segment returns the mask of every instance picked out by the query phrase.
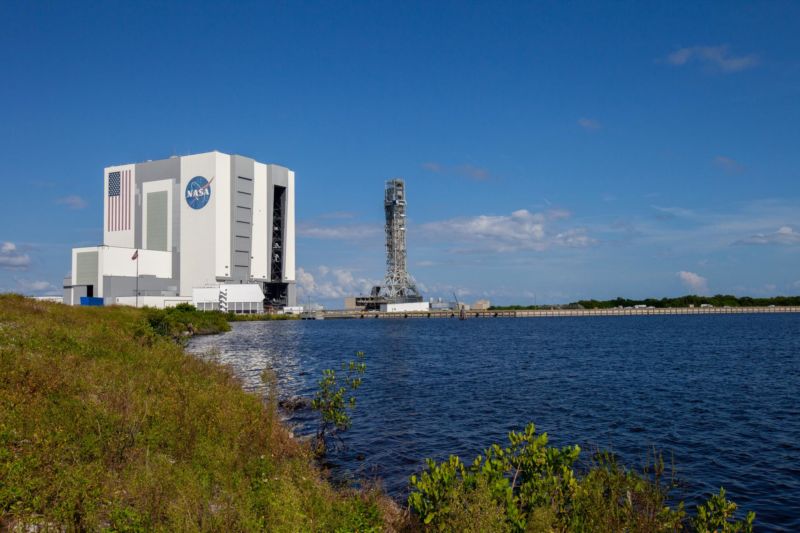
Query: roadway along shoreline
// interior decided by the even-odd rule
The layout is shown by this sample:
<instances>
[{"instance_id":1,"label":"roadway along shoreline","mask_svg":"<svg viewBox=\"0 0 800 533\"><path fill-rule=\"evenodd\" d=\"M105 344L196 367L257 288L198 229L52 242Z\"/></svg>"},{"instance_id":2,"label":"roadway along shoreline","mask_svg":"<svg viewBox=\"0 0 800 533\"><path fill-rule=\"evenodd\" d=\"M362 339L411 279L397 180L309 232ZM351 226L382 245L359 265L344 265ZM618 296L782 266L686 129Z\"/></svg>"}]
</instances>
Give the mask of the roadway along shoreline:
<instances>
[{"instance_id":1,"label":"roadway along shoreline","mask_svg":"<svg viewBox=\"0 0 800 533\"><path fill-rule=\"evenodd\" d=\"M777 306L773 307L716 307L648 308L574 309L520 310L472 310L466 312L466 318L524 318L549 317L627 316L682 315L739 314L792 313L800 313L800 306ZM315 314L317 318L328 319L376 319L431 318L458 318L458 312L450 311L386 312L374 311L342 310L330 310Z\"/></svg>"}]
</instances>

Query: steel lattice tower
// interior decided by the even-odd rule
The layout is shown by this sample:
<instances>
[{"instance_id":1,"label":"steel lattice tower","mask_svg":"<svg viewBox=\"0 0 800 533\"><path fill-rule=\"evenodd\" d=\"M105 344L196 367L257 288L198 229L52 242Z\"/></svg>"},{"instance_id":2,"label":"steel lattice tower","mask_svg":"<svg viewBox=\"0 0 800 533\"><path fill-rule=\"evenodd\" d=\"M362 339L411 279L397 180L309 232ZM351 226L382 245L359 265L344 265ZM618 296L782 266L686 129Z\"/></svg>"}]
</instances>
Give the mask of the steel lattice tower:
<instances>
[{"instance_id":1,"label":"steel lattice tower","mask_svg":"<svg viewBox=\"0 0 800 533\"><path fill-rule=\"evenodd\" d=\"M421 297L413 279L407 271L406 238L406 197L404 179L391 179L386 182L384 203L386 220L385 231L386 235L387 269L384 285L384 292L387 299L397 301L421 301Z\"/></svg>"}]
</instances>

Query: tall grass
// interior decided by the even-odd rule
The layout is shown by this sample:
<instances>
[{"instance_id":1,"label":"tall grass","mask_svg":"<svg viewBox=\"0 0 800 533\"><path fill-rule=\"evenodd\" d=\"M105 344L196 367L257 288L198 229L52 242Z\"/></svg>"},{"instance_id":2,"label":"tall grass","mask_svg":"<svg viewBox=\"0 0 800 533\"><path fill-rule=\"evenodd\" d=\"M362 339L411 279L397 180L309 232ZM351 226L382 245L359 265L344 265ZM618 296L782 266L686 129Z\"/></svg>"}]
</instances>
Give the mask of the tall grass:
<instances>
[{"instance_id":1,"label":"tall grass","mask_svg":"<svg viewBox=\"0 0 800 533\"><path fill-rule=\"evenodd\" d=\"M0 298L0 529L29 529L149 531L247 531L368 531L382 527L379 495L336 492L314 466L307 449L293 440L279 422L274 407L243 391L228 369L186 355L172 338L179 329L172 318L133 308L75 308L3 294Z\"/></svg>"}]
</instances>

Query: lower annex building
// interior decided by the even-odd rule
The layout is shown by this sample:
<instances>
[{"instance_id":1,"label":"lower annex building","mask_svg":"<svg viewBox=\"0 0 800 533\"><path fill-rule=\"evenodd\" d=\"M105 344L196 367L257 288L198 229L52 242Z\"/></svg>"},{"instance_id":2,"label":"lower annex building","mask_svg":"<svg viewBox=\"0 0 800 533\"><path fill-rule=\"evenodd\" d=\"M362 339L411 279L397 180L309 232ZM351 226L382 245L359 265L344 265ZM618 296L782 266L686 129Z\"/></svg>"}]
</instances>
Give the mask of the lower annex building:
<instances>
[{"instance_id":1,"label":"lower annex building","mask_svg":"<svg viewBox=\"0 0 800 533\"><path fill-rule=\"evenodd\" d=\"M74 305L90 303L108 305L116 304L161 307L200 300L203 309L217 309L241 312L261 312L265 306L276 308L296 305L295 273L295 176L292 170L278 165L261 163L251 158L214 152L174 157L168 159L106 167L103 174L103 245L72 249L71 273L64 279L64 303Z\"/></svg>"}]
</instances>

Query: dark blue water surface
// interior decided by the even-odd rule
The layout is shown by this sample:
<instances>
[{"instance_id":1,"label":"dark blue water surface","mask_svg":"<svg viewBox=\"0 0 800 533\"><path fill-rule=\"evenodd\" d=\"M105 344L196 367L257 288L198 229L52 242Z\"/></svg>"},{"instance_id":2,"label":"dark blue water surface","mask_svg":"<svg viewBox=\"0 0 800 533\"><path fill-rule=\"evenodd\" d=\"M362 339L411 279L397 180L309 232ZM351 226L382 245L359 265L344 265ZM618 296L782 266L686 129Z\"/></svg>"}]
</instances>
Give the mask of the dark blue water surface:
<instances>
[{"instance_id":1,"label":"dark blue water surface","mask_svg":"<svg viewBox=\"0 0 800 533\"><path fill-rule=\"evenodd\" d=\"M585 317L451 320L445 319L295 321L235 323L231 334L193 339L190 350L201 354L216 346L220 362L231 365L249 390L260 389L259 371L268 366L277 371L282 396L312 396L323 368L337 368L357 350L366 352L367 369L350 430L344 436L348 449L332 456L339 476L381 479L386 490L402 501L408 490L408 477L422 468L424 457L441 459L452 453L469 461L492 442L505 443L507 432L533 422L557 445L580 444L586 457L599 448L613 451L629 466L641 466L654 446L673 462L683 486L677 495L692 503L724 486L733 500L756 513L759 530L800 530L800 314L618 317ZM313 413L295 412L289 419L301 434L313 431Z\"/></svg>"}]
</instances>

